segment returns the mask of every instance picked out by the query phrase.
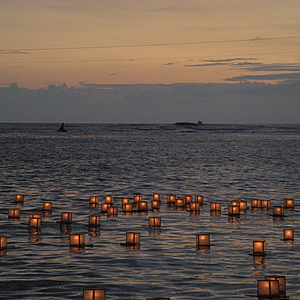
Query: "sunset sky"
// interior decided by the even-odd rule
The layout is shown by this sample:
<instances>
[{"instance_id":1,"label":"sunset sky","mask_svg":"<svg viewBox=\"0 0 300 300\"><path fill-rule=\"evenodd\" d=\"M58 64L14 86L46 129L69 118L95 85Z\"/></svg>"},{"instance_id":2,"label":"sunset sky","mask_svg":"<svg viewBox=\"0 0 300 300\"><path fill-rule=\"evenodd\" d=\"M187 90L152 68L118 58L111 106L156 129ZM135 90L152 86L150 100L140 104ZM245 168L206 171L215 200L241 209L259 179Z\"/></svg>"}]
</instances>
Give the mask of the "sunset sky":
<instances>
[{"instance_id":1,"label":"sunset sky","mask_svg":"<svg viewBox=\"0 0 300 300\"><path fill-rule=\"evenodd\" d=\"M201 0L96 0L85 1L81 0L0 0L0 41L0 84L3 88L14 82L23 87L35 89L63 83L76 87L99 84L125 84L218 83L259 82L272 83L300 80L300 0L268 0L264 1L218 0L205 1Z\"/></svg>"}]
</instances>

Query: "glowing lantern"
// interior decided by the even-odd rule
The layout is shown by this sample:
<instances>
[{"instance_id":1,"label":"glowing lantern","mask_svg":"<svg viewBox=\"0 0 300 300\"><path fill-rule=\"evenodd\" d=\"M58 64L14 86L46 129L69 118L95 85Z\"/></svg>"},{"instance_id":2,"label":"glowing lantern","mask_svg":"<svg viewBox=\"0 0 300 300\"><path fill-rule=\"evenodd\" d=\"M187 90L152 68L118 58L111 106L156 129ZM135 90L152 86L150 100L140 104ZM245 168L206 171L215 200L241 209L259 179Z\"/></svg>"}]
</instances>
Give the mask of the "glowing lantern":
<instances>
[{"instance_id":1,"label":"glowing lantern","mask_svg":"<svg viewBox=\"0 0 300 300\"><path fill-rule=\"evenodd\" d=\"M7 237L5 236L0 236L0 250L5 250L7 247Z\"/></svg>"},{"instance_id":2,"label":"glowing lantern","mask_svg":"<svg viewBox=\"0 0 300 300\"><path fill-rule=\"evenodd\" d=\"M185 204L189 204L193 201L193 197L190 195L186 195L185 198Z\"/></svg>"},{"instance_id":3,"label":"glowing lantern","mask_svg":"<svg viewBox=\"0 0 300 300\"><path fill-rule=\"evenodd\" d=\"M71 223L72 221L72 212L62 212L61 215L61 222L64 223Z\"/></svg>"},{"instance_id":4,"label":"glowing lantern","mask_svg":"<svg viewBox=\"0 0 300 300\"><path fill-rule=\"evenodd\" d=\"M42 210L45 211L52 211L52 202L43 202L42 205Z\"/></svg>"},{"instance_id":5,"label":"glowing lantern","mask_svg":"<svg viewBox=\"0 0 300 300\"><path fill-rule=\"evenodd\" d=\"M190 211L200 211L201 207L201 206L200 202L192 202L194 203L190 203L190 208L189 206Z\"/></svg>"},{"instance_id":6,"label":"glowing lantern","mask_svg":"<svg viewBox=\"0 0 300 300\"><path fill-rule=\"evenodd\" d=\"M277 280L279 283L279 292L281 295L286 293L286 277L281 275L267 275L269 276L265 276L265 280Z\"/></svg>"},{"instance_id":7,"label":"glowing lantern","mask_svg":"<svg viewBox=\"0 0 300 300\"><path fill-rule=\"evenodd\" d=\"M279 295L279 281L277 280L258 280L257 283L257 293L259 297L278 297Z\"/></svg>"},{"instance_id":8,"label":"glowing lantern","mask_svg":"<svg viewBox=\"0 0 300 300\"><path fill-rule=\"evenodd\" d=\"M14 195L14 201L17 203L23 203L24 201L24 195L22 194L18 194Z\"/></svg>"},{"instance_id":9,"label":"glowing lantern","mask_svg":"<svg viewBox=\"0 0 300 300\"><path fill-rule=\"evenodd\" d=\"M231 215L235 216L238 216L240 213L240 207L239 205L235 205L235 206L230 205L229 207L228 205L228 215L233 216Z\"/></svg>"},{"instance_id":10,"label":"glowing lantern","mask_svg":"<svg viewBox=\"0 0 300 300\"><path fill-rule=\"evenodd\" d=\"M137 204L137 211L142 212L148 211L148 203L145 201L139 201Z\"/></svg>"},{"instance_id":11,"label":"glowing lantern","mask_svg":"<svg viewBox=\"0 0 300 300\"><path fill-rule=\"evenodd\" d=\"M265 240L254 240L253 243L253 255L262 255L266 254L266 244Z\"/></svg>"},{"instance_id":12,"label":"glowing lantern","mask_svg":"<svg viewBox=\"0 0 300 300\"><path fill-rule=\"evenodd\" d=\"M239 203L240 209L240 211L246 211L248 209L247 202L246 201L242 201Z\"/></svg>"},{"instance_id":13,"label":"glowing lantern","mask_svg":"<svg viewBox=\"0 0 300 300\"><path fill-rule=\"evenodd\" d=\"M282 206L274 206L273 209L273 217L284 217L284 207Z\"/></svg>"},{"instance_id":14,"label":"glowing lantern","mask_svg":"<svg viewBox=\"0 0 300 300\"><path fill-rule=\"evenodd\" d=\"M85 245L85 235L83 234L70 234L69 239L71 248L72 247L84 247Z\"/></svg>"},{"instance_id":15,"label":"glowing lantern","mask_svg":"<svg viewBox=\"0 0 300 300\"><path fill-rule=\"evenodd\" d=\"M113 197L111 196L106 196L105 199L105 203L108 204L112 205L113 203Z\"/></svg>"},{"instance_id":16,"label":"glowing lantern","mask_svg":"<svg viewBox=\"0 0 300 300\"><path fill-rule=\"evenodd\" d=\"M136 203L140 202L141 200L142 202L142 196L134 196L133 198L133 202Z\"/></svg>"},{"instance_id":17,"label":"glowing lantern","mask_svg":"<svg viewBox=\"0 0 300 300\"><path fill-rule=\"evenodd\" d=\"M202 247L209 247L211 246L210 241L210 234L199 234L197 235L196 236L196 246L197 248Z\"/></svg>"},{"instance_id":18,"label":"glowing lantern","mask_svg":"<svg viewBox=\"0 0 300 300\"><path fill-rule=\"evenodd\" d=\"M108 209L109 206L110 208L110 204L104 203L102 203L101 206L101 213L107 213Z\"/></svg>"},{"instance_id":19,"label":"glowing lantern","mask_svg":"<svg viewBox=\"0 0 300 300\"><path fill-rule=\"evenodd\" d=\"M196 203L200 203L200 205L203 205L204 197L201 195L195 195L195 201Z\"/></svg>"},{"instance_id":20,"label":"glowing lantern","mask_svg":"<svg viewBox=\"0 0 300 300\"><path fill-rule=\"evenodd\" d=\"M91 207L98 207L99 205L99 197L97 196L90 196L89 201Z\"/></svg>"},{"instance_id":21,"label":"glowing lantern","mask_svg":"<svg viewBox=\"0 0 300 300\"><path fill-rule=\"evenodd\" d=\"M132 232L127 232L126 235L126 245L135 245L140 244L140 233Z\"/></svg>"},{"instance_id":22,"label":"glowing lantern","mask_svg":"<svg viewBox=\"0 0 300 300\"><path fill-rule=\"evenodd\" d=\"M105 300L105 290L94 289L90 290L87 289L83 291L83 300Z\"/></svg>"},{"instance_id":23,"label":"glowing lantern","mask_svg":"<svg viewBox=\"0 0 300 300\"><path fill-rule=\"evenodd\" d=\"M89 218L89 226L98 227L100 226L100 216L98 215L90 215Z\"/></svg>"},{"instance_id":24,"label":"glowing lantern","mask_svg":"<svg viewBox=\"0 0 300 300\"><path fill-rule=\"evenodd\" d=\"M130 202L130 198L126 197L124 198L122 198L122 205L127 204L131 203Z\"/></svg>"},{"instance_id":25,"label":"glowing lantern","mask_svg":"<svg viewBox=\"0 0 300 300\"><path fill-rule=\"evenodd\" d=\"M161 201L161 195L159 194L153 194L153 200Z\"/></svg>"},{"instance_id":26,"label":"glowing lantern","mask_svg":"<svg viewBox=\"0 0 300 300\"><path fill-rule=\"evenodd\" d=\"M8 212L8 218L20 218L20 209L18 208L14 209L9 209Z\"/></svg>"},{"instance_id":27,"label":"glowing lantern","mask_svg":"<svg viewBox=\"0 0 300 300\"><path fill-rule=\"evenodd\" d=\"M221 203L210 203L210 211L221 211Z\"/></svg>"},{"instance_id":28,"label":"glowing lantern","mask_svg":"<svg viewBox=\"0 0 300 300\"><path fill-rule=\"evenodd\" d=\"M294 240L294 234L293 229L284 229L284 240Z\"/></svg>"},{"instance_id":29,"label":"glowing lantern","mask_svg":"<svg viewBox=\"0 0 300 300\"><path fill-rule=\"evenodd\" d=\"M175 204L176 208L184 208L185 204L185 198L181 197L177 198L176 197Z\"/></svg>"},{"instance_id":30,"label":"glowing lantern","mask_svg":"<svg viewBox=\"0 0 300 300\"><path fill-rule=\"evenodd\" d=\"M161 226L161 217L149 217L148 222L148 226L151 228L160 228Z\"/></svg>"},{"instance_id":31,"label":"glowing lantern","mask_svg":"<svg viewBox=\"0 0 300 300\"><path fill-rule=\"evenodd\" d=\"M130 213L134 212L133 211L133 205L129 203L127 204L123 204L122 207L123 212Z\"/></svg>"},{"instance_id":32,"label":"glowing lantern","mask_svg":"<svg viewBox=\"0 0 300 300\"><path fill-rule=\"evenodd\" d=\"M116 206L111 206L113 207L108 207L107 210L107 216L114 216L114 217L118 216L118 207Z\"/></svg>"},{"instance_id":33,"label":"glowing lantern","mask_svg":"<svg viewBox=\"0 0 300 300\"><path fill-rule=\"evenodd\" d=\"M155 200L151 201L151 208L154 210L159 210L160 208L160 201L158 200Z\"/></svg>"},{"instance_id":34,"label":"glowing lantern","mask_svg":"<svg viewBox=\"0 0 300 300\"><path fill-rule=\"evenodd\" d=\"M29 219L29 223L28 226L32 228L40 228L41 226L41 218L34 217L30 217Z\"/></svg>"},{"instance_id":35,"label":"glowing lantern","mask_svg":"<svg viewBox=\"0 0 300 300\"><path fill-rule=\"evenodd\" d=\"M271 207L271 201L269 200L261 200L261 208L268 209L272 208Z\"/></svg>"},{"instance_id":36,"label":"glowing lantern","mask_svg":"<svg viewBox=\"0 0 300 300\"><path fill-rule=\"evenodd\" d=\"M174 204L176 200L176 196L174 195L168 195L167 198L167 203L170 204Z\"/></svg>"},{"instance_id":37,"label":"glowing lantern","mask_svg":"<svg viewBox=\"0 0 300 300\"><path fill-rule=\"evenodd\" d=\"M294 207L294 199L290 199L286 198L284 200L284 208L293 209Z\"/></svg>"}]
</instances>

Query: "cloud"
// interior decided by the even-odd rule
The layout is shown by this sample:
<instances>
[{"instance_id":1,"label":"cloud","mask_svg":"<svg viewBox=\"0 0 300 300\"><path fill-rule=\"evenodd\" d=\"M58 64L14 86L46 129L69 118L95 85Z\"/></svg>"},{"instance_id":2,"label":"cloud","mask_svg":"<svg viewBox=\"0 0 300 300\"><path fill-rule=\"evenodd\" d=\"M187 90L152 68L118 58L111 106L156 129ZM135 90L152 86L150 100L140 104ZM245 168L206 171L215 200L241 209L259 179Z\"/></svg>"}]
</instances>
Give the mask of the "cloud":
<instances>
[{"instance_id":1,"label":"cloud","mask_svg":"<svg viewBox=\"0 0 300 300\"><path fill-rule=\"evenodd\" d=\"M31 54L31 53L23 51L17 50L0 50L0 55L3 54L3 55L6 54L4 55L9 54L18 54L16 55L23 54Z\"/></svg>"},{"instance_id":2,"label":"cloud","mask_svg":"<svg viewBox=\"0 0 300 300\"><path fill-rule=\"evenodd\" d=\"M286 72L291 71L299 71L300 73L300 65L299 63L289 64L265 64L259 63L261 64L252 64L254 65L248 64L248 67L242 68L244 70L253 72L253 71L257 72L266 71L282 72L282 71ZM237 67L237 65L241 66L238 64L236 64Z\"/></svg>"},{"instance_id":3,"label":"cloud","mask_svg":"<svg viewBox=\"0 0 300 300\"><path fill-rule=\"evenodd\" d=\"M292 81L296 80L300 80L300 73L280 73L276 74L272 74L254 75L243 75L229 78L223 79L226 81L242 81L240 82L247 81L271 81L273 80L278 81L282 80L287 81L292 80Z\"/></svg>"}]
</instances>

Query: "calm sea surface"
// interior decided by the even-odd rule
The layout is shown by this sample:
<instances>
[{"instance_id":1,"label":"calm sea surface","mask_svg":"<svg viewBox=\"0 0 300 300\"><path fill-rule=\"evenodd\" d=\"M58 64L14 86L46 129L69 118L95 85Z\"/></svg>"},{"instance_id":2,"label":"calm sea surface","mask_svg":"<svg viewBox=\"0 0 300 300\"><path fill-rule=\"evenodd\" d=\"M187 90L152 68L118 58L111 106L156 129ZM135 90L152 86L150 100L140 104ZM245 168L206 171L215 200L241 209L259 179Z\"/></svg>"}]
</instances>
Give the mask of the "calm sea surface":
<instances>
[{"instance_id":1,"label":"calm sea surface","mask_svg":"<svg viewBox=\"0 0 300 300\"><path fill-rule=\"evenodd\" d=\"M267 275L285 275L287 279L287 295L292 299L300 299L300 158L300 125L275 125L265 126L227 125L194 127L186 127L171 125L126 125L66 124L67 133L57 132L58 124L0 124L0 235L7 236L8 250L0 253L0 299L82 299L83 289L106 289L106 299L135 300L144 300L148 297L168 297L172 300L225 299L253 299L257 291L257 281ZM252 199L271 200L272 206L283 205L284 198L294 198L296 206L294 210L285 210L286 217L278 220L273 218L272 211L255 211L250 209L238 218L228 218L227 208L231 200L240 199L247 201L249 206ZM179 197L190 195L204 195L204 203L199 214L194 215L189 212L167 205L167 197L170 193ZM121 212L121 198L141 195L149 204L149 213L135 213L127 215ZM91 195L100 196L100 202L104 203L104 196L114 196L114 204L119 210L118 217L107 217L99 207L93 208L88 204ZM43 215L40 232L28 229L28 215L33 212L40 212L43 201L51 201L53 205L52 215ZM70 250L69 243L69 233L84 233L88 246L78 251ZM252 252L252 242L257 239L265 240L268 253L261 261L248 254ZM141 233L141 244L139 250L122 247L128 231ZM210 233L213 246L207 251L196 250L196 234ZM99 233L89 232L88 217L93 214L101 214L101 224ZM60 227L61 212L73 212L73 222L68 229ZM152 216L160 216L163 224L160 230L148 229L148 218ZM161 194L161 209L156 212L150 210L150 204L154 193ZM222 213L218 216L210 215L210 202L222 202ZM283 229L294 229L295 240L292 244L283 241ZM16 220L8 219L8 209L18 207L21 211L21 218ZM18 192L25 195L23 205L15 204L13 198Z\"/></svg>"}]
</instances>

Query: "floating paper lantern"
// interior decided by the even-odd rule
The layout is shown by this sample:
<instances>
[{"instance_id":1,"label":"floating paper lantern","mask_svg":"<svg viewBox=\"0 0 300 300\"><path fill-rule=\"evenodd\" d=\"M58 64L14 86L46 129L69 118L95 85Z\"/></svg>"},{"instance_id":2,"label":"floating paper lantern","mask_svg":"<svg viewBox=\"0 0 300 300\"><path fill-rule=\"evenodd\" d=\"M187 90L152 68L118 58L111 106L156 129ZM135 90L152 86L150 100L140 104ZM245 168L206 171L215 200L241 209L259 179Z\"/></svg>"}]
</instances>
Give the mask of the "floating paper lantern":
<instances>
[{"instance_id":1,"label":"floating paper lantern","mask_svg":"<svg viewBox=\"0 0 300 300\"><path fill-rule=\"evenodd\" d=\"M115 217L118 216L118 207L116 206L111 206L113 207L108 207L107 210L107 216L109 217L113 217L111 216Z\"/></svg>"},{"instance_id":2,"label":"floating paper lantern","mask_svg":"<svg viewBox=\"0 0 300 300\"><path fill-rule=\"evenodd\" d=\"M254 240L253 243L253 255L265 255L266 253L266 244L265 240Z\"/></svg>"},{"instance_id":3,"label":"floating paper lantern","mask_svg":"<svg viewBox=\"0 0 300 300\"><path fill-rule=\"evenodd\" d=\"M284 229L284 240L290 240L290 241L294 240L294 233L293 229Z\"/></svg>"},{"instance_id":4,"label":"floating paper lantern","mask_svg":"<svg viewBox=\"0 0 300 300\"><path fill-rule=\"evenodd\" d=\"M125 204L123 204L122 207L123 212L128 213L132 213L133 211L133 205L129 203Z\"/></svg>"},{"instance_id":5,"label":"floating paper lantern","mask_svg":"<svg viewBox=\"0 0 300 300\"><path fill-rule=\"evenodd\" d=\"M152 200L151 203L151 208L154 210L159 210L160 208L160 201L158 200Z\"/></svg>"},{"instance_id":6,"label":"floating paper lantern","mask_svg":"<svg viewBox=\"0 0 300 300\"><path fill-rule=\"evenodd\" d=\"M295 208L294 207L294 199L286 198L284 200L284 208L291 209Z\"/></svg>"},{"instance_id":7,"label":"floating paper lantern","mask_svg":"<svg viewBox=\"0 0 300 300\"><path fill-rule=\"evenodd\" d=\"M140 244L140 233L134 232L127 232L126 235L126 245L128 245L128 246Z\"/></svg>"},{"instance_id":8,"label":"floating paper lantern","mask_svg":"<svg viewBox=\"0 0 300 300\"><path fill-rule=\"evenodd\" d=\"M17 203L23 203L24 201L24 195L22 194L18 194L14 195L14 201Z\"/></svg>"},{"instance_id":9,"label":"floating paper lantern","mask_svg":"<svg viewBox=\"0 0 300 300\"><path fill-rule=\"evenodd\" d=\"M176 195L168 195L167 198L167 203L170 204L175 204L176 199Z\"/></svg>"},{"instance_id":10,"label":"floating paper lantern","mask_svg":"<svg viewBox=\"0 0 300 300\"><path fill-rule=\"evenodd\" d=\"M0 236L0 250L4 250L7 249L7 237L5 236Z\"/></svg>"},{"instance_id":11,"label":"floating paper lantern","mask_svg":"<svg viewBox=\"0 0 300 300\"><path fill-rule=\"evenodd\" d=\"M137 204L137 211L141 212L145 212L148 211L148 202L144 201L139 201Z\"/></svg>"},{"instance_id":12,"label":"floating paper lantern","mask_svg":"<svg viewBox=\"0 0 300 300\"><path fill-rule=\"evenodd\" d=\"M252 201L251 199L251 209L260 209L262 206L262 200L253 199Z\"/></svg>"},{"instance_id":13,"label":"floating paper lantern","mask_svg":"<svg viewBox=\"0 0 300 300\"><path fill-rule=\"evenodd\" d=\"M45 211L52 211L52 202L43 202L42 205L42 210Z\"/></svg>"},{"instance_id":14,"label":"floating paper lantern","mask_svg":"<svg viewBox=\"0 0 300 300\"><path fill-rule=\"evenodd\" d=\"M99 205L99 197L97 196L90 196L89 201L91 207L98 207Z\"/></svg>"},{"instance_id":15,"label":"floating paper lantern","mask_svg":"<svg viewBox=\"0 0 300 300\"><path fill-rule=\"evenodd\" d=\"M237 199L239 200L234 200L230 201L230 205L233 206L239 206L241 201L242 200Z\"/></svg>"},{"instance_id":16,"label":"floating paper lantern","mask_svg":"<svg viewBox=\"0 0 300 300\"><path fill-rule=\"evenodd\" d=\"M157 194L153 194L153 200L161 201L161 195L156 193Z\"/></svg>"},{"instance_id":17,"label":"floating paper lantern","mask_svg":"<svg viewBox=\"0 0 300 300\"><path fill-rule=\"evenodd\" d=\"M16 218L14 219L20 218L20 209L18 208L14 208L16 209L9 209L8 212L8 218Z\"/></svg>"},{"instance_id":18,"label":"floating paper lantern","mask_svg":"<svg viewBox=\"0 0 300 300\"><path fill-rule=\"evenodd\" d=\"M161 217L149 217L148 222L148 226L151 228L160 228L161 226Z\"/></svg>"},{"instance_id":19,"label":"floating paper lantern","mask_svg":"<svg viewBox=\"0 0 300 300\"><path fill-rule=\"evenodd\" d=\"M80 234L76 233L78 234L70 234L69 239L71 248L72 247L84 247L85 245L85 236L84 234Z\"/></svg>"},{"instance_id":20,"label":"floating paper lantern","mask_svg":"<svg viewBox=\"0 0 300 300\"><path fill-rule=\"evenodd\" d=\"M200 211L201 207L201 206L200 202L192 202L191 204L190 202L189 209L191 211Z\"/></svg>"},{"instance_id":21,"label":"floating paper lantern","mask_svg":"<svg viewBox=\"0 0 300 300\"><path fill-rule=\"evenodd\" d=\"M200 205L203 205L204 199L205 198L201 195L195 195L195 201L196 203L200 203Z\"/></svg>"},{"instance_id":22,"label":"floating paper lantern","mask_svg":"<svg viewBox=\"0 0 300 300\"><path fill-rule=\"evenodd\" d=\"M142 201L143 197L142 199L142 196L134 196L133 198L133 202L135 203L139 203L138 202Z\"/></svg>"},{"instance_id":23,"label":"floating paper lantern","mask_svg":"<svg viewBox=\"0 0 300 300\"><path fill-rule=\"evenodd\" d=\"M240 214L240 206L238 205L232 206L234 205L230 205L229 207L228 205L228 215L231 216L239 216Z\"/></svg>"},{"instance_id":24,"label":"floating paper lantern","mask_svg":"<svg viewBox=\"0 0 300 300\"><path fill-rule=\"evenodd\" d=\"M61 222L64 223L71 223L72 221L72 212L62 212L61 215Z\"/></svg>"},{"instance_id":25,"label":"floating paper lantern","mask_svg":"<svg viewBox=\"0 0 300 300\"><path fill-rule=\"evenodd\" d=\"M83 300L103 300L107 299L105 297L106 291L102 289L103 290L97 289L93 289L91 290L87 289L83 291Z\"/></svg>"},{"instance_id":26,"label":"floating paper lantern","mask_svg":"<svg viewBox=\"0 0 300 300\"><path fill-rule=\"evenodd\" d=\"M282 296L283 295L286 293L286 277L281 275L267 275L269 276L265 276L265 280L277 280L279 283L279 292Z\"/></svg>"},{"instance_id":27,"label":"floating paper lantern","mask_svg":"<svg viewBox=\"0 0 300 300\"><path fill-rule=\"evenodd\" d=\"M239 203L240 211L246 211L248 209L247 202L248 201L242 201Z\"/></svg>"},{"instance_id":28,"label":"floating paper lantern","mask_svg":"<svg viewBox=\"0 0 300 300\"><path fill-rule=\"evenodd\" d=\"M126 197L122 198L122 205L127 204L131 203L130 202L130 198Z\"/></svg>"},{"instance_id":29,"label":"floating paper lantern","mask_svg":"<svg viewBox=\"0 0 300 300\"><path fill-rule=\"evenodd\" d=\"M31 228L40 228L41 226L41 218L37 217L30 217L29 220L28 226Z\"/></svg>"},{"instance_id":30,"label":"floating paper lantern","mask_svg":"<svg viewBox=\"0 0 300 300\"><path fill-rule=\"evenodd\" d=\"M258 280L257 283L257 293L259 297L279 297L279 281L277 280Z\"/></svg>"},{"instance_id":31,"label":"floating paper lantern","mask_svg":"<svg viewBox=\"0 0 300 300\"><path fill-rule=\"evenodd\" d=\"M280 218L284 217L284 207L282 206L274 206L273 209L273 217L280 217Z\"/></svg>"},{"instance_id":32,"label":"floating paper lantern","mask_svg":"<svg viewBox=\"0 0 300 300\"><path fill-rule=\"evenodd\" d=\"M111 196L106 196L105 199L105 203L108 204L113 205L113 197Z\"/></svg>"},{"instance_id":33,"label":"floating paper lantern","mask_svg":"<svg viewBox=\"0 0 300 300\"><path fill-rule=\"evenodd\" d=\"M176 208L184 208L185 206L185 198L181 197L177 198L176 197L175 204Z\"/></svg>"},{"instance_id":34,"label":"floating paper lantern","mask_svg":"<svg viewBox=\"0 0 300 300\"><path fill-rule=\"evenodd\" d=\"M210 211L221 211L221 203L210 203Z\"/></svg>"},{"instance_id":35,"label":"floating paper lantern","mask_svg":"<svg viewBox=\"0 0 300 300\"><path fill-rule=\"evenodd\" d=\"M270 209L271 207L271 201L269 200L261 200L261 208L266 209Z\"/></svg>"},{"instance_id":36,"label":"floating paper lantern","mask_svg":"<svg viewBox=\"0 0 300 300\"><path fill-rule=\"evenodd\" d=\"M99 227L100 225L100 216L98 215L90 215L89 218L89 226L95 227Z\"/></svg>"},{"instance_id":37,"label":"floating paper lantern","mask_svg":"<svg viewBox=\"0 0 300 300\"><path fill-rule=\"evenodd\" d=\"M110 206L110 204L104 203L103 203L101 205L101 213L107 213L108 209Z\"/></svg>"},{"instance_id":38,"label":"floating paper lantern","mask_svg":"<svg viewBox=\"0 0 300 300\"><path fill-rule=\"evenodd\" d=\"M193 197L190 195L186 195L185 198L185 204L189 204L193 201Z\"/></svg>"},{"instance_id":39,"label":"floating paper lantern","mask_svg":"<svg viewBox=\"0 0 300 300\"><path fill-rule=\"evenodd\" d=\"M210 234L200 234L196 235L196 247L198 248L202 247L206 247L209 248L211 246L210 241Z\"/></svg>"}]
</instances>

